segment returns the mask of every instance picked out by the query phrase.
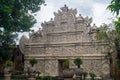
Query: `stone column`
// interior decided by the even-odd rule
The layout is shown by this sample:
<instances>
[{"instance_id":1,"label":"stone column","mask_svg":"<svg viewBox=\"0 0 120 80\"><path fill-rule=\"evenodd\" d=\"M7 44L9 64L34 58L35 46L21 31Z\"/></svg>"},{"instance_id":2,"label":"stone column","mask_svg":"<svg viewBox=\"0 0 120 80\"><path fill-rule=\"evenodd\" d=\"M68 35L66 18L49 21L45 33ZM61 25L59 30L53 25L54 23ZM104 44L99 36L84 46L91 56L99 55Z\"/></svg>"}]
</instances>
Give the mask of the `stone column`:
<instances>
[{"instance_id":1,"label":"stone column","mask_svg":"<svg viewBox=\"0 0 120 80\"><path fill-rule=\"evenodd\" d=\"M11 80L11 73L5 73L4 76L5 80Z\"/></svg>"},{"instance_id":2,"label":"stone column","mask_svg":"<svg viewBox=\"0 0 120 80\"><path fill-rule=\"evenodd\" d=\"M12 67L5 67L4 70L4 76L5 80L11 80L11 77Z\"/></svg>"}]
</instances>

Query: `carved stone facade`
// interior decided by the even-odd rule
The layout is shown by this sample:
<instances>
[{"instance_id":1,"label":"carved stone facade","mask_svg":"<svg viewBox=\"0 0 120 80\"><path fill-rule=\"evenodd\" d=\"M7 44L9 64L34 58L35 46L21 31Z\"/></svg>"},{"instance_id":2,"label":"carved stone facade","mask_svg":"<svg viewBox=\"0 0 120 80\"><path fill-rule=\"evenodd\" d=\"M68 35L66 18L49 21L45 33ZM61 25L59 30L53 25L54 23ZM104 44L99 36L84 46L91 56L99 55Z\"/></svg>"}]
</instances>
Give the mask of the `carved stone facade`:
<instances>
[{"instance_id":1,"label":"carved stone facade","mask_svg":"<svg viewBox=\"0 0 120 80\"><path fill-rule=\"evenodd\" d=\"M73 62L74 59L78 57L80 57L83 61L83 62L82 66L85 71L94 73L100 76L101 75L109 75L109 64L107 59L105 58L106 54L102 54L105 53L105 48L106 44L104 43L100 43L95 39L95 35L97 31L97 27L95 25L91 26L92 18L85 17L85 18L80 15L76 17L77 11L76 9L69 9L65 4L65 6L61 8L58 12L54 12L55 17L54 18L47 22L42 23L42 29L40 29L36 32L30 33L29 38L29 40L27 37L23 36L20 41L20 48L22 52L25 56L25 69L26 71L26 67L29 65L28 61L31 57L35 57L38 61L37 65L36 63L37 70L41 72L44 76L45 75L57 76L61 74L61 67L62 67L60 62L63 60L69 59L70 61L70 68L72 68L76 67Z\"/></svg>"}]
</instances>

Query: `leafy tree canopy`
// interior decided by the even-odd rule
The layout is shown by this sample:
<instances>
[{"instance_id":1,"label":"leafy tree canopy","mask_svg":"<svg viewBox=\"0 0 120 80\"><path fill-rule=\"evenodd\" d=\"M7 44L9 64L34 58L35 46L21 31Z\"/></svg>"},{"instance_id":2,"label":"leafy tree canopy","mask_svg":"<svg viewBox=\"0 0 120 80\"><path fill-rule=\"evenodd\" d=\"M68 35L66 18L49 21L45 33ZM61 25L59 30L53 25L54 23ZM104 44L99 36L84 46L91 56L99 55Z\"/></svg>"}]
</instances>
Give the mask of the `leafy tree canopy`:
<instances>
[{"instance_id":1,"label":"leafy tree canopy","mask_svg":"<svg viewBox=\"0 0 120 80\"><path fill-rule=\"evenodd\" d=\"M3 59L7 59L9 58L8 55L9 57L8 53L11 53L11 50L15 44L15 40L17 37L18 32L21 32L30 31L30 28L35 24L36 20L33 15L30 14L33 13L34 13L40 10L40 5L44 4L45 3L44 0L0 0L0 57Z\"/></svg>"},{"instance_id":2,"label":"leafy tree canopy","mask_svg":"<svg viewBox=\"0 0 120 80\"><path fill-rule=\"evenodd\" d=\"M120 0L112 0L110 4L107 8L108 9L113 13L117 15L117 20L116 22L115 20L115 27L116 31L120 34L120 17L118 17L119 16L120 8Z\"/></svg>"},{"instance_id":3,"label":"leafy tree canopy","mask_svg":"<svg viewBox=\"0 0 120 80\"><path fill-rule=\"evenodd\" d=\"M113 38L112 36L111 38L114 39L114 43L115 47L116 50L119 55L118 56L120 60L120 55L119 57L120 53L120 19L119 15L120 9L120 0L112 0L111 3L107 8L113 13L117 15L117 19L114 23L115 25L115 31L113 31L116 32ZM113 32L112 32L112 33L113 33Z\"/></svg>"},{"instance_id":4,"label":"leafy tree canopy","mask_svg":"<svg viewBox=\"0 0 120 80\"><path fill-rule=\"evenodd\" d=\"M118 15L119 15L120 7L120 0L112 0L111 3L107 8L112 12Z\"/></svg>"},{"instance_id":5,"label":"leafy tree canopy","mask_svg":"<svg viewBox=\"0 0 120 80\"><path fill-rule=\"evenodd\" d=\"M44 3L44 0L0 0L0 28L6 31L7 29L7 31L18 32L29 31L30 29L34 24L36 20L34 19L34 15L33 17L30 13L33 13L39 10L40 9L40 5Z\"/></svg>"}]
</instances>

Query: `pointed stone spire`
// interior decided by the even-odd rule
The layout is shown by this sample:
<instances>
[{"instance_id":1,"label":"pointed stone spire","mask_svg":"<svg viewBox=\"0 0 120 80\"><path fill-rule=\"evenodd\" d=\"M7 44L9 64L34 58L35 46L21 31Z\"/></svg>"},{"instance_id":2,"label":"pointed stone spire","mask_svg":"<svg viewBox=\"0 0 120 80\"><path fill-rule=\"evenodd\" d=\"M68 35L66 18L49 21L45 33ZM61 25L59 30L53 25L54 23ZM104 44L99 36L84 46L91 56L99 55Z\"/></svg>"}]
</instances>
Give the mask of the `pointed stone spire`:
<instances>
[{"instance_id":1,"label":"pointed stone spire","mask_svg":"<svg viewBox=\"0 0 120 80\"><path fill-rule=\"evenodd\" d=\"M98 29L97 28L96 24L93 24L92 28L94 29Z\"/></svg>"},{"instance_id":2,"label":"pointed stone spire","mask_svg":"<svg viewBox=\"0 0 120 80\"><path fill-rule=\"evenodd\" d=\"M64 12L67 12L68 10L68 5L67 7L65 3L64 7L63 7L60 9Z\"/></svg>"}]
</instances>

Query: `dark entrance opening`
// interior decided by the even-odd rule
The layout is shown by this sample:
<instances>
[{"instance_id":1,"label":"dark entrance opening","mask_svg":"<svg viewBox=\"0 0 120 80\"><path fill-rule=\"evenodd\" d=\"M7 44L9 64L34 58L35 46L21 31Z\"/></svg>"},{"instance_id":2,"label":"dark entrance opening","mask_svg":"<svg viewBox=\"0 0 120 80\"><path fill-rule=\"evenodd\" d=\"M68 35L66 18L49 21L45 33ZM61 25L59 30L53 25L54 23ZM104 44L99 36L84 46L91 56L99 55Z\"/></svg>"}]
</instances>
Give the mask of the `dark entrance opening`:
<instances>
[{"instance_id":1,"label":"dark entrance opening","mask_svg":"<svg viewBox=\"0 0 120 80\"><path fill-rule=\"evenodd\" d=\"M59 65L58 63L59 69L59 76L63 76L62 75L64 69L64 65L65 59L61 60L63 59L59 60L58 61Z\"/></svg>"}]
</instances>

